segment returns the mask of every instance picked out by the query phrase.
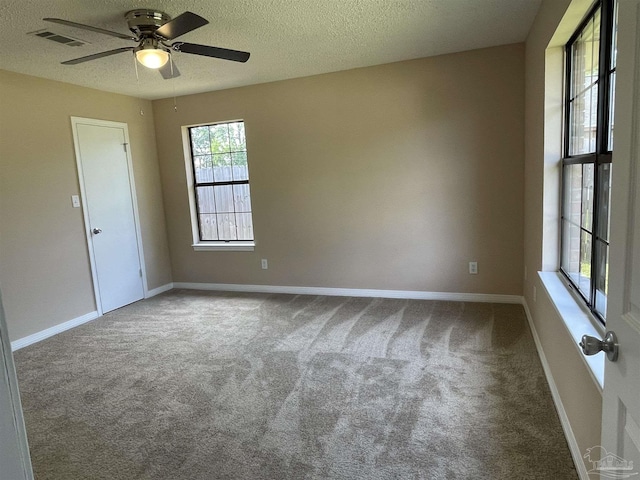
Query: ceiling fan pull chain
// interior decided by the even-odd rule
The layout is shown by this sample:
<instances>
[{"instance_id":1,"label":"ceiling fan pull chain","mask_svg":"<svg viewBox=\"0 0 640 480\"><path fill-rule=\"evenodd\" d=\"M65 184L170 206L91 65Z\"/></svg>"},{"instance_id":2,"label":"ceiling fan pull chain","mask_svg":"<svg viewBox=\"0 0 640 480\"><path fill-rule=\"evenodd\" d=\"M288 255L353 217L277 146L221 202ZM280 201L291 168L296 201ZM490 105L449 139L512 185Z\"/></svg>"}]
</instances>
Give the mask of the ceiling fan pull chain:
<instances>
[{"instance_id":1,"label":"ceiling fan pull chain","mask_svg":"<svg viewBox=\"0 0 640 480\"><path fill-rule=\"evenodd\" d=\"M171 77L174 81L172 84L173 98L174 108L174 112L178 113L177 112L177 108L176 91L174 75L174 64L173 57L170 53L169 59L171 72Z\"/></svg>"},{"instance_id":2,"label":"ceiling fan pull chain","mask_svg":"<svg viewBox=\"0 0 640 480\"><path fill-rule=\"evenodd\" d=\"M136 77L136 84L139 88L140 85L139 80L138 68L137 65L137 61L135 56L135 52L133 52L133 58L134 66ZM144 117L144 109L142 104L142 100L140 97L140 115Z\"/></svg>"},{"instance_id":3,"label":"ceiling fan pull chain","mask_svg":"<svg viewBox=\"0 0 640 480\"><path fill-rule=\"evenodd\" d=\"M132 56L135 70L136 78L136 83L139 84L139 78L138 69L137 65L138 63L136 59L135 52L133 56L133 58Z\"/></svg>"}]
</instances>

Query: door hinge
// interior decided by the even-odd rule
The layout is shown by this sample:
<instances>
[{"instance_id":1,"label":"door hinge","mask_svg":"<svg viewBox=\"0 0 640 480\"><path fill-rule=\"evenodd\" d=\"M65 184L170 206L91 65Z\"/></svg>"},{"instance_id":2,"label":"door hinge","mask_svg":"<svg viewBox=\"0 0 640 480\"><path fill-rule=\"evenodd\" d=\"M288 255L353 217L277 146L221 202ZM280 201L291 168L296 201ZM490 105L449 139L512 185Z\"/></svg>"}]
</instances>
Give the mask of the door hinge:
<instances>
[{"instance_id":1,"label":"door hinge","mask_svg":"<svg viewBox=\"0 0 640 480\"><path fill-rule=\"evenodd\" d=\"M127 147L128 143L123 143L123 147L126 154L127 151Z\"/></svg>"},{"instance_id":2,"label":"door hinge","mask_svg":"<svg viewBox=\"0 0 640 480\"><path fill-rule=\"evenodd\" d=\"M143 270L139 269L139 276L142 277L142 271Z\"/></svg>"}]
</instances>

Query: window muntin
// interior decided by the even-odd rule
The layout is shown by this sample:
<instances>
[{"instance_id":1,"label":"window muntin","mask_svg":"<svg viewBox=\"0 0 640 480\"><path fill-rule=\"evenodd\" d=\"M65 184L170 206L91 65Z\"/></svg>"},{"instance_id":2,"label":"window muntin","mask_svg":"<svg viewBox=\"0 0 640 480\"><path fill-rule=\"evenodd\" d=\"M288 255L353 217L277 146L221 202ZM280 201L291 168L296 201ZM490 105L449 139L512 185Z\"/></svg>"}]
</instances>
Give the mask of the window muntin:
<instances>
[{"instance_id":1,"label":"window muntin","mask_svg":"<svg viewBox=\"0 0 640 480\"><path fill-rule=\"evenodd\" d=\"M566 46L567 70L565 114L565 155L563 159L563 170L561 270L584 299L591 310L604 322L608 289L609 249L609 213L613 139L613 103L615 95L616 41L617 7L614 0L599 0Z\"/></svg>"},{"instance_id":2,"label":"window muntin","mask_svg":"<svg viewBox=\"0 0 640 480\"><path fill-rule=\"evenodd\" d=\"M199 238L200 242L254 241L245 130L243 121L231 122L190 127L189 131Z\"/></svg>"}]
</instances>

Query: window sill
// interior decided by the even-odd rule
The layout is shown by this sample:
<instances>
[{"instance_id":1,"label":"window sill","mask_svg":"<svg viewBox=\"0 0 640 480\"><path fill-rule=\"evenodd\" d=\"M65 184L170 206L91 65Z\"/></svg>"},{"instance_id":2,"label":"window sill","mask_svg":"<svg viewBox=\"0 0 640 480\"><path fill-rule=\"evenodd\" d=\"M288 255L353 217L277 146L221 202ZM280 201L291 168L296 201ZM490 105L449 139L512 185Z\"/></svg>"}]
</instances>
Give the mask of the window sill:
<instances>
[{"instance_id":1,"label":"window sill","mask_svg":"<svg viewBox=\"0 0 640 480\"><path fill-rule=\"evenodd\" d=\"M540 279L556 310L572 338L580 356L585 362L595 382L602 392L604 381L604 368L605 356L603 352L590 356L585 356L578 345L583 335L588 335L603 339L605 331L604 327L573 294L559 272L538 272Z\"/></svg>"},{"instance_id":2,"label":"window sill","mask_svg":"<svg viewBox=\"0 0 640 480\"><path fill-rule=\"evenodd\" d=\"M200 242L192 245L194 251L254 251L255 246L255 242L228 242L230 243L222 242L212 242L208 243L204 242Z\"/></svg>"}]
</instances>

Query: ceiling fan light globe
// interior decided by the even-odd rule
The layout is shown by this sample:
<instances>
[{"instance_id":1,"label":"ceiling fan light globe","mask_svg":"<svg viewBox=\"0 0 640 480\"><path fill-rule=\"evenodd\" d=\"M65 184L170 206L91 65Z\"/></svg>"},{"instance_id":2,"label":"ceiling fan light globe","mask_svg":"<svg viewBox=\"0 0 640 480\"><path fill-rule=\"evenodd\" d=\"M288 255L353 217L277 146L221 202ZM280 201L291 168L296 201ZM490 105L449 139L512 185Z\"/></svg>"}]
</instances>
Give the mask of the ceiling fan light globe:
<instances>
[{"instance_id":1,"label":"ceiling fan light globe","mask_svg":"<svg viewBox=\"0 0 640 480\"><path fill-rule=\"evenodd\" d=\"M140 64L148 68L155 69L161 68L163 66L168 62L169 58L169 53L164 50L158 49L149 48L147 49L143 49L136 51L136 58Z\"/></svg>"}]
</instances>

